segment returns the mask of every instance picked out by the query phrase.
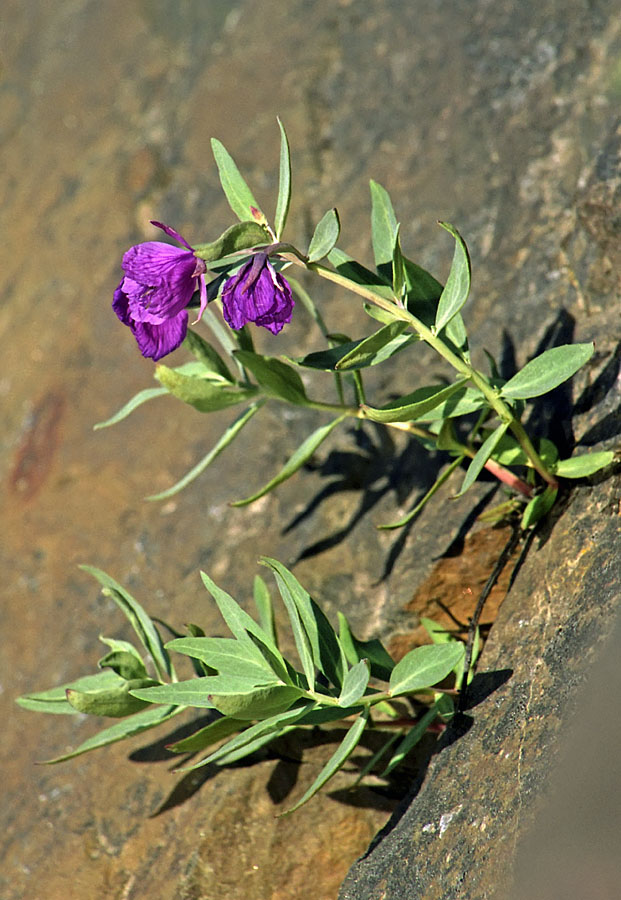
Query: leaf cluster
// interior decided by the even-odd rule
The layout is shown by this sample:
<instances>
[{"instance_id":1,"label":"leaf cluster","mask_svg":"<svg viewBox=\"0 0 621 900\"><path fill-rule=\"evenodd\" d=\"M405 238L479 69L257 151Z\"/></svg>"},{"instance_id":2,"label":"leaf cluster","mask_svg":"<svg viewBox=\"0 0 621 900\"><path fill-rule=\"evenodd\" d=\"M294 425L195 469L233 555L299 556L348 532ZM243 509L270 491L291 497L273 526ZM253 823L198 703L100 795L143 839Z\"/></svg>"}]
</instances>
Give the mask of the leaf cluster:
<instances>
[{"instance_id":1,"label":"leaf cluster","mask_svg":"<svg viewBox=\"0 0 621 900\"><path fill-rule=\"evenodd\" d=\"M289 812L304 804L343 766L368 726L380 729L398 714L393 702L417 696L424 701L424 716L392 732L384 744L384 752L392 751L384 770L386 775L400 762L436 718L449 719L453 709L450 695L433 688L453 673L459 686L465 646L432 622L429 630L433 643L413 649L396 663L379 640L360 641L353 633L345 616L339 613L336 630L316 602L284 565L268 557L260 560L273 574L289 623L299 663L286 658L280 649L273 600L264 580L257 576L253 587L257 619L202 572L203 582L217 606L231 637L207 637L199 626L188 625L188 634L163 643L158 628L139 603L112 578L96 568L86 567L129 620L146 657L131 642L102 637L109 650L97 663L101 671L49 690L25 695L16 701L24 708L39 712L92 715L120 719L71 751L47 762L56 763L156 727L188 708L213 710L214 718L209 724L168 747L172 752L201 758L181 770L234 763L291 731L342 721L348 726L345 737L312 784ZM170 657L172 651L189 658L194 669L194 677L179 681Z\"/></svg>"},{"instance_id":2,"label":"leaf cluster","mask_svg":"<svg viewBox=\"0 0 621 900\"><path fill-rule=\"evenodd\" d=\"M160 387L142 390L98 428L118 423L144 402L168 394L204 413L244 406L205 457L172 486L148 499L156 500L171 497L198 477L240 433L268 400L325 411L330 421L311 432L277 474L234 506L252 503L298 472L337 426L349 418L365 419L409 433L429 449L444 450L453 459L430 490L402 520L383 527L400 527L411 520L457 467L466 467L459 495L468 490L485 468L517 491L523 502L522 527L532 527L555 501L559 478L583 478L612 463L613 451L602 451L562 460L548 440L536 448L520 424L527 402L552 390L573 376L593 355L592 343L554 347L535 357L507 381L499 377L496 361L486 350L489 374L473 367L462 311L470 295L472 273L467 245L453 224L439 222L454 240L454 257L444 285L402 252L401 232L390 196L380 184L371 180L371 231L374 265L370 270L337 247L341 226L336 208L321 217L305 252L282 241L291 202L291 156L286 132L279 119L280 138L279 185L272 226L230 154L218 139L211 144L224 194L238 221L213 241L195 247L214 275L207 288L211 304L203 318L225 355L196 330L189 331L184 345L195 360L174 368L160 363L154 373ZM329 329L307 290L292 277L290 284L327 345L300 358L263 356L255 350L249 328L232 333L216 314L222 284L259 249L267 250L279 271L297 265L362 297L362 310L380 325L371 333L357 339ZM414 353L420 340L430 344L455 372L442 382L415 386L407 394L380 403L368 401L363 381L364 369L385 363L406 350ZM321 383L321 373L329 375L338 397L309 396L301 372Z\"/></svg>"}]
</instances>

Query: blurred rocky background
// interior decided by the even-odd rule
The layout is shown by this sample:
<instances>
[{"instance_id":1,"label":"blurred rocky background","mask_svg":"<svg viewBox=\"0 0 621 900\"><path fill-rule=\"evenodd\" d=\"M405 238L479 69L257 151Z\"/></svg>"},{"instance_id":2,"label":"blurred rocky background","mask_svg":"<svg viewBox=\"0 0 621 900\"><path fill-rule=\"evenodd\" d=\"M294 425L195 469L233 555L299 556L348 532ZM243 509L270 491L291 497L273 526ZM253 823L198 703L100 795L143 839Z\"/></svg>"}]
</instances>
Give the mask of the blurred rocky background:
<instances>
[{"instance_id":1,"label":"blurred rocky background","mask_svg":"<svg viewBox=\"0 0 621 900\"><path fill-rule=\"evenodd\" d=\"M557 342L596 340L593 364L531 414L531 426L570 449L612 444L619 431L619 341L621 20L613 0L569 0L559 3L464 0L410 4L389 0L263 0L57 0L4 0L0 39L1 405L0 449L2 610L0 657L3 781L0 893L3 900L65 898L299 900L337 897L350 898L487 898L508 896L517 845L542 806L559 749L568 743L574 702L615 620L619 593L619 475L577 485L561 510L533 541L492 630L467 716L398 781L348 791L352 770L291 818L275 819L312 780L333 746L313 736L230 771L176 775L166 750L172 728L50 769L34 765L77 745L96 729L81 717L38 717L13 705L15 696L88 673L102 654L99 633L127 637L125 622L76 565L84 561L103 568L128 587L151 613L179 627L191 620L218 634L223 629L198 579L200 567L239 599L249 597L258 554L266 553L288 564L333 614L341 608L361 635L403 640L418 624L412 602L447 559L464 562L440 599L450 606L478 587L491 553L467 535L493 491L491 482L453 503L456 478L406 533L378 532L374 526L408 510L432 482L439 463L411 443L387 441L377 430L336 432L310 468L247 510L228 507L279 467L321 417L271 406L191 488L165 504L146 503L144 496L169 486L203 456L235 413L203 417L170 399L158 399L115 428L93 434L92 427L152 381L153 368L109 309L123 251L133 243L155 237L148 219L166 221L195 243L219 234L231 221L211 157L209 137L224 141L266 208L276 195L279 115L286 125L293 150L294 193L289 235L303 246L325 209L339 205L343 249L369 261L368 180L372 176L392 193L407 254L444 278L452 255L451 239L433 223L451 220L469 241L475 285L466 313L475 353L500 351L506 371ZM314 293L331 328L361 336L357 301L323 284ZM411 372L397 364L371 384L379 393L442 375L442 367L422 349ZM264 353L307 352L318 346L302 310L280 337L260 336ZM618 861L609 853L602 877L548 896L614 898L608 886L618 884ZM619 793L618 769L601 771L607 790ZM585 826L581 846L596 834Z\"/></svg>"}]
</instances>

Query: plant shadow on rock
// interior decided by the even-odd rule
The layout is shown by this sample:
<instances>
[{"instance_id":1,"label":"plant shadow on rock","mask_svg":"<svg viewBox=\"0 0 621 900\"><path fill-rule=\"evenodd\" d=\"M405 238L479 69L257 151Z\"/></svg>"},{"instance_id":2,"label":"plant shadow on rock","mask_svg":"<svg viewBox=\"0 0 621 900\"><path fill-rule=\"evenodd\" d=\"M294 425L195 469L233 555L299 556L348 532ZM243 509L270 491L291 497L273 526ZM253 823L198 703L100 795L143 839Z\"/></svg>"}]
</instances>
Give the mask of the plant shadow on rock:
<instances>
[{"instance_id":1,"label":"plant shadow on rock","mask_svg":"<svg viewBox=\"0 0 621 900\"><path fill-rule=\"evenodd\" d=\"M397 504L403 504L413 489L417 489L417 500L425 494L434 483L446 459L446 454L440 453L429 454L413 439L408 440L402 450L398 451L388 429L373 423L365 423L350 430L356 446L355 451L331 451L323 463L316 465L310 464L307 469L315 472L322 478L331 479L284 528L282 533L287 534L311 516L320 505L335 495L347 492L360 492L360 497L347 522L333 533L304 548L297 557L296 562L315 556L335 546L347 538L362 519L389 493L393 493ZM406 534L410 526L405 527Z\"/></svg>"},{"instance_id":2,"label":"plant shadow on rock","mask_svg":"<svg viewBox=\"0 0 621 900\"><path fill-rule=\"evenodd\" d=\"M371 756L377 752L386 740L386 731L369 729L363 734L357 749L342 770L351 780L352 786L326 792L335 801L357 808L370 808L393 814L390 821L391 827L398 821L398 812L405 797L411 800L421 786L430 762L435 755L468 732L474 720L460 712L439 738L429 732L410 752L401 765L381 782L374 778L373 771L367 775L368 783L356 783L356 777L363 771ZM236 763L226 767L211 764L184 773L151 817L156 817L184 803L199 791L203 785L218 775L226 777L225 769L247 768L269 760L277 760L266 784L266 789L275 806L284 802L296 787L302 767L307 763L305 757L322 747L341 743L347 729L338 727L304 730L276 739L272 744ZM191 764L192 756L180 757L167 749L169 745L182 739L215 719L215 715L203 715L130 754L129 759L138 763L173 762L175 768ZM476 674L469 688L467 709L472 709L507 681L511 674L509 670ZM385 765L380 761L376 766L378 773ZM312 760L313 765L322 765L316 760Z\"/></svg>"}]
</instances>

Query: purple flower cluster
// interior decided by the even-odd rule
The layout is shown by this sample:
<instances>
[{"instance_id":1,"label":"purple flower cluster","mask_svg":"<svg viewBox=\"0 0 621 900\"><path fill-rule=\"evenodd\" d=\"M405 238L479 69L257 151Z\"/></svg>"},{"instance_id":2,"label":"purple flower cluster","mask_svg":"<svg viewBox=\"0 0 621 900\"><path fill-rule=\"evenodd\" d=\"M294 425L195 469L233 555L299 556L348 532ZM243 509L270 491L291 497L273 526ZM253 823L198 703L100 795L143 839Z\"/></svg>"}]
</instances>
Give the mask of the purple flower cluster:
<instances>
[{"instance_id":1,"label":"purple flower cluster","mask_svg":"<svg viewBox=\"0 0 621 900\"><path fill-rule=\"evenodd\" d=\"M221 295L224 317L230 328L238 330L249 321L264 327L276 334L291 320L294 303L290 285L272 266L266 253L256 253L253 258L225 283Z\"/></svg>"},{"instance_id":2,"label":"purple flower cluster","mask_svg":"<svg viewBox=\"0 0 621 900\"><path fill-rule=\"evenodd\" d=\"M159 242L147 242L133 246L123 256L122 267L125 273L114 294L113 308L120 321L131 329L143 356L157 361L179 347L187 334L188 320L187 306L196 290L200 291L199 321L207 305L207 295L205 279L206 264L178 232L158 222L151 222L181 244L182 249ZM291 319L294 303L290 285L271 265L267 253L259 252L233 276L225 282L222 293L224 319L236 331L250 321L277 334Z\"/></svg>"},{"instance_id":3,"label":"purple flower cluster","mask_svg":"<svg viewBox=\"0 0 621 900\"><path fill-rule=\"evenodd\" d=\"M120 321L131 329L143 356L158 360L180 346L187 334L188 314L186 309L196 289L200 291L199 320L207 304L205 277L206 267L204 260L196 257L193 250L183 237L170 227L157 222L152 223L183 245L184 250L161 242L147 242L131 247L124 255L122 265L125 274L114 293L113 308Z\"/></svg>"}]
</instances>

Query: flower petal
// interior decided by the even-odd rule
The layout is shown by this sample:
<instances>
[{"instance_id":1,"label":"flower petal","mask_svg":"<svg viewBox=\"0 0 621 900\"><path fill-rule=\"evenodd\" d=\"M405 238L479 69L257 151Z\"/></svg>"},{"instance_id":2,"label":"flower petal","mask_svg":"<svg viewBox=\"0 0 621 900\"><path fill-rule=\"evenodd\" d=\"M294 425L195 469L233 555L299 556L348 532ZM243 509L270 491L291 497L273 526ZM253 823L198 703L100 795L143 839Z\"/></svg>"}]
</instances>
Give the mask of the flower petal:
<instances>
[{"instance_id":1,"label":"flower petal","mask_svg":"<svg viewBox=\"0 0 621 900\"><path fill-rule=\"evenodd\" d=\"M176 240L188 249L192 251L192 247L188 243L178 232L171 227L157 221L151 220L149 223L162 230L170 237Z\"/></svg>"},{"instance_id":2,"label":"flower petal","mask_svg":"<svg viewBox=\"0 0 621 900\"><path fill-rule=\"evenodd\" d=\"M147 358L151 358L156 361L177 349L185 338L187 332L188 312L183 309L179 314L166 320L160 324L145 322L132 322L130 326L142 355Z\"/></svg>"}]
</instances>

